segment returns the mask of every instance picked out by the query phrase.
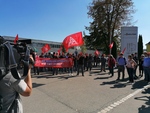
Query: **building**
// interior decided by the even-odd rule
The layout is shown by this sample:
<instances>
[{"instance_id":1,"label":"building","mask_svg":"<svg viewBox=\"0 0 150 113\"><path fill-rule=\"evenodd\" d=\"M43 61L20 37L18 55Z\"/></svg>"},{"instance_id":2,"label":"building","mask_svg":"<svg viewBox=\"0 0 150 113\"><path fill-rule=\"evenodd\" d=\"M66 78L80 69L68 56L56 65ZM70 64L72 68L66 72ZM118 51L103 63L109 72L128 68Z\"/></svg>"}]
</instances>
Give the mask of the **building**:
<instances>
[{"instance_id":1,"label":"building","mask_svg":"<svg viewBox=\"0 0 150 113\"><path fill-rule=\"evenodd\" d=\"M51 49L47 52L52 52L50 53L55 52L57 52L59 49L62 43L60 42L49 41L41 40L31 39L27 38L23 38L19 37L19 40L31 40L31 43L30 44L26 44L33 49L36 49L38 54L41 54L42 50L41 52L41 48L46 44L49 44ZM14 43L15 37L9 36L3 36L5 40L9 41L13 43ZM80 52L80 49L77 47L76 47L69 49L68 52L73 53L76 51ZM88 50L85 52L89 53L94 54L94 50Z\"/></svg>"},{"instance_id":2,"label":"building","mask_svg":"<svg viewBox=\"0 0 150 113\"><path fill-rule=\"evenodd\" d=\"M125 27L121 27L121 50L122 52L125 48L124 55L127 59L127 57L128 55L133 53L137 52L138 46L137 44L138 40L138 27L134 26L128 27L129 26Z\"/></svg>"},{"instance_id":3,"label":"building","mask_svg":"<svg viewBox=\"0 0 150 113\"><path fill-rule=\"evenodd\" d=\"M149 41L146 45L146 51L149 52L150 52L150 43Z\"/></svg>"}]
</instances>

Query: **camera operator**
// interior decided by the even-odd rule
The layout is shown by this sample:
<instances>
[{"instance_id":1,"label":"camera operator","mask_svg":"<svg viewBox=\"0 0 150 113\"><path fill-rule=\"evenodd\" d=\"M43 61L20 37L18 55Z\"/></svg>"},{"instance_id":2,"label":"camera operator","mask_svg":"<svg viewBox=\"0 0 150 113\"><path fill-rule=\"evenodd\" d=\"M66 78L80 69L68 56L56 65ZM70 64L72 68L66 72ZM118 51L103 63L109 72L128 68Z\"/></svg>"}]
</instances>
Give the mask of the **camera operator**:
<instances>
[{"instance_id":1,"label":"camera operator","mask_svg":"<svg viewBox=\"0 0 150 113\"><path fill-rule=\"evenodd\" d=\"M21 100L20 95L25 96L26 96L26 97L31 95L32 89L32 84L31 73L31 69L33 65L34 64L29 64L29 67L27 75L24 79L20 78L22 79L16 79L12 76L11 72L8 72L0 81L0 94L2 97L3 98L2 103L2 110L0 110L0 113L23 113L23 106ZM30 60L33 61L35 60L33 58L31 54L30 56Z\"/></svg>"}]
</instances>

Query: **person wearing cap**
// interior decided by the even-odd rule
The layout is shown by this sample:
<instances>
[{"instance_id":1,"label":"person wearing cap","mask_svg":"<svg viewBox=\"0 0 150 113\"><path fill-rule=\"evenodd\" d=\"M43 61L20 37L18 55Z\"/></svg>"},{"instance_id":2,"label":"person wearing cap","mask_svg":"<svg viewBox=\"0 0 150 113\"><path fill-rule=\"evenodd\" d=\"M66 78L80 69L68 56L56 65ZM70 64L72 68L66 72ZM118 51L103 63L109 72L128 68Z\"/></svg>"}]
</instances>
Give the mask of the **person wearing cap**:
<instances>
[{"instance_id":1,"label":"person wearing cap","mask_svg":"<svg viewBox=\"0 0 150 113\"><path fill-rule=\"evenodd\" d=\"M120 53L119 56L116 61L117 66L118 70L118 76L117 81L120 80L120 75L122 71L122 80L124 80L125 74L125 70L126 60L124 56L123 57L123 53Z\"/></svg>"},{"instance_id":2,"label":"person wearing cap","mask_svg":"<svg viewBox=\"0 0 150 113\"><path fill-rule=\"evenodd\" d=\"M144 52L145 57L144 58L143 63L143 67L145 78L143 79L147 82L150 82L150 54L148 52Z\"/></svg>"}]
</instances>

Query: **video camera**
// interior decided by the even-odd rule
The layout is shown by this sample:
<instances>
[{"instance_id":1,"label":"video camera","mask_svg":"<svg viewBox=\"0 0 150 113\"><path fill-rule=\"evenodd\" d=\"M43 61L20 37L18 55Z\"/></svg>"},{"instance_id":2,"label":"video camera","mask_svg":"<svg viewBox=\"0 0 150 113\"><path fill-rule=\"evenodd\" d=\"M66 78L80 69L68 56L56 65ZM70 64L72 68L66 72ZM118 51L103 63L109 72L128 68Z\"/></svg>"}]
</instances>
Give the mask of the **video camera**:
<instances>
[{"instance_id":1,"label":"video camera","mask_svg":"<svg viewBox=\"0 0 150 113\"><path fill-rule=\"evenodd\" d=\"M27 44L31 44L31 40L21 40L17 41L17 43L15 44L8 41L5 41L3 37L0 36L0 61L1 59L0 66L0 79L4 77L10 70L14 78L19 79L22 77L18 74L18 68L22 69L23 69L23 76L26 76L28 72L29 67L29 63L30 64L34 65L34 62L30 59L30 55L32 55L34 58L34 52L32 48L28 46L27 45ZM20 67L21 65L21 68Z\"/></svg>"},{"instance_id":2,"label":"video camera","mask_svg":"<svg viewBox=\"0 0 150 113\"><path fill-rule=\"evenodd\" d=\"M27 46L27 44L31 44L31 39L28 39L24 40L20 40L16 42L18 43L15 44L11 43L12 46L13 44L13 50L16 62L17 62L18 66L23 63L22 62L24 59L25 61L29 60L29 64L30 62L33 66L34 64L35 63L31 60L30 60L28 55L30 55L28 54L32 55L33 58L34 56L34 51L31 47ZM27 53L28 52L30 53Z\"/></svg>"}]
</instances>

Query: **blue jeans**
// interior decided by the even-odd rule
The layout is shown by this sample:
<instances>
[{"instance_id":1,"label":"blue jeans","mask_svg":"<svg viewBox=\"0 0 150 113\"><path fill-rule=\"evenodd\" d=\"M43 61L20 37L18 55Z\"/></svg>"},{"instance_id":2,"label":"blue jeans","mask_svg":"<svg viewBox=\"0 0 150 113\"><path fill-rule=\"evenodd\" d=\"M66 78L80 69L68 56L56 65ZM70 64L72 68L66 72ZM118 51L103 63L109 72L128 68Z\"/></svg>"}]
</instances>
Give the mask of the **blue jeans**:
<instances>
[{"instance_id":1,"label":"blue jeans","mask_svg":"<svg viewBox=\"0 0 150 113\"><path fill-rule=\"evenodd\" d=\"M130 82L134 82L134 69L132 68L127 68L127 71L129 76L129 80Z\"/></svg>"},{"instance_id":2,"label":"blue jeans","mask_svg":"<svg viewBox=\"0 0 150 113\"><path fill-rule=\"evenodd\" d=\"M150 68L148 67L143 67L144 71L145 79L144 80L148 82L150 81Z\"/></svg>"}]
</instances>

